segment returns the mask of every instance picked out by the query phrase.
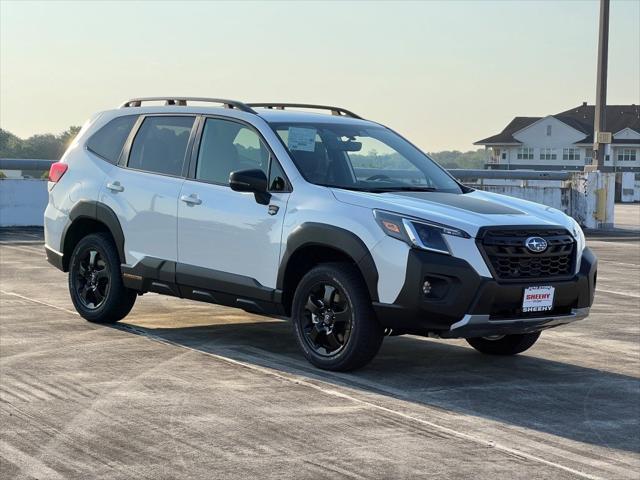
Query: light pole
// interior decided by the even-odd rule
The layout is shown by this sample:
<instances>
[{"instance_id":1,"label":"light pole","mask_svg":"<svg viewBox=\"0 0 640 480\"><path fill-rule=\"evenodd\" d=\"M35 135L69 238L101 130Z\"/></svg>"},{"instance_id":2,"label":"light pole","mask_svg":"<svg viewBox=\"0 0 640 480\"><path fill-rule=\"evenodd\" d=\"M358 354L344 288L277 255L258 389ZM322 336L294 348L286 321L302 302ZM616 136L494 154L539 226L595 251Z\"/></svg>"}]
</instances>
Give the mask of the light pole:
<instances>
[{"instance_id":1,"label":"light pole","mask_svg":"<svg viewBox=\"0 0 640 480\"><path fill-rule=\"evenodd\" d=\"M608 62L609 13L610 0L600 0L599 32L598 45L596 99L594 117L593 152L592 165L584 167L587 183L592 185L587 190L588 201L595 209L593 213L597 228L609 229L614 227L615 179L615 173L605 172L605 158L608 150L607 146L612 140L611 132L607 132L606 119L607 70Z\"/></svg>"},{"instance_id":2,"label":"light pole","mask_svg":"<svg viewBox=\"0 0 640 480\"><path fill-rule=\"evenodd\" d=\"M596 92L596 101L594 119L594 162L601 171L604 166L605 156L605 145L611 142L611 139L607 139L600 135L601 132L606 132L606 104L607 82L608 48L609 24L609 12L610 0L600 0L599 36L598 47L597 77Z\"/></svg>"}]
</instances>

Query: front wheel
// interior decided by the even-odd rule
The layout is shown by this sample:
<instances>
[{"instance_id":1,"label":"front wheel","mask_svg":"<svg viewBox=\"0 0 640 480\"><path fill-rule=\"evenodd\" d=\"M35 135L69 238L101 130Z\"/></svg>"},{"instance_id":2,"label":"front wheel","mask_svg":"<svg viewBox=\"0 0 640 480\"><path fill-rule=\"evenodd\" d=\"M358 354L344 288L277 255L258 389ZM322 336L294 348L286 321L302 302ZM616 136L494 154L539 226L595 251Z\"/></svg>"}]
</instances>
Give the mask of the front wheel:
<instances>
[{"instance_id":1,"label":"front wheel","mask_svg":"<svg viewBox=\"0 0 640 480\"><path fill-rule=\"evenodd\" d=\"M137 295L135 291L125 287L122 281L119 256L113 241L109 235L104 233L97 233L88 235L79 241L72 254L69 267L69 288L72 301L78 313L88 321L99 323L114 323L125 317L134 305Z\"/></svg>"},{"instance_id":2,"label":"front wheel","mask_svg":"<svg viewBox=\"0 0 640 480\"><path fill-rule=\"evenodd\" d=\"M305 275L299 283L294 295L292 310L292 319L297 341L306 357L313 365L326 370L341 371L354 370L367 364L377 353L383 340L383 330L380 326L372 309L368 292L359 272L353 265L342 263L328 263L314 268Z\"/></svg>"},{"instance_id":3,"label":"front wheel","mask_svg":"<svg viewBox=\"0 0 640 480\"><path fill-rule=\"evenodd\" d=\"M535 333L489 336L489 337L470 338L466 339L469 344L478 351L485 354L498 355L513 355L521 353L533 346L540 336L541 332L533 332Z\"/></svg>"}]
</instances>

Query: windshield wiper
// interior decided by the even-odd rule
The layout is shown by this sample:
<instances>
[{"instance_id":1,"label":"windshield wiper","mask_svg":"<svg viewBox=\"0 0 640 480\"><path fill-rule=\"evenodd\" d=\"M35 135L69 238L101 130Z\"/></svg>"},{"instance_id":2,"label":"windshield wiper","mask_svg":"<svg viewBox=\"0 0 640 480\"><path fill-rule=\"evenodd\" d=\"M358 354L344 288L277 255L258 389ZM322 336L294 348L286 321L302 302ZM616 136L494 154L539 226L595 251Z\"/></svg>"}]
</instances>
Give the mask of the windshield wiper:
<instances>
[{"instance_id":1,"label":"windshield wiper","mask_svg":"<svg viewBox=\"0 0 640 480\"><path fill-rule=\"evenodd\" d=\"M381 193L376 189L359 187L351 186L338 185L322 184L317 184L317 185L326 187L330 188L334 188L347 190L354 191L366 192L375 193Z\"/></svg>"},{"instance_id":2,"label":"windshield wiper","mask_svg":"<svg viewBox=\"0 0 640 480\"><path fill-rule=\"evenodd\" d=\"M417 186L399 186L395 187L386 187L374 188L370 190L379 193L391 192L398 191L423 192L434 192L439 190L435 187Z\"/></svg>"},{"instance_id":3,"label":"windshield wiper","mask_svg":"<svg viewBox=\"0 0 640 480\"><path fill-rule=\"evenodd\" d=\"M345 189L346 190L357 191L373 193L389 193L397 191L405 191L428 192L434 192L439 190L435 187L417 186L407 186L385 187L363 187L349 186L339 185L317 184L319 185L331 188Z\"/></svg>"}]
</instances>

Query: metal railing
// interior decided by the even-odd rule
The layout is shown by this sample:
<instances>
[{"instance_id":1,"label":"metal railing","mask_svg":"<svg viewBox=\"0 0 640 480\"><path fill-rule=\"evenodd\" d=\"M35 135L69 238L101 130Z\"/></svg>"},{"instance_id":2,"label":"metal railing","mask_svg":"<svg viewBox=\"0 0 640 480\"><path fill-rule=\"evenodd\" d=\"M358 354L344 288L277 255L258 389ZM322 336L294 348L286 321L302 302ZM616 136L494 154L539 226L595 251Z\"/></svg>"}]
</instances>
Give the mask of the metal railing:
<instances>
[{"instance_id":1,"label":"metal railing","mask_svg":"<svg viewBox=\"0 0 640 480\"><path fill-rule=\"evenodd\" d=\"M448 171L455 177L460 180L469 179L499 179L522 180L553 180L566 181L571 179L576 173L575 171L547 171L525 170L502 170L480 169L449 169Z\"/></svg>"},{"instance_id":2,"label":"metal railing","mask_svg":"<svg viewBox=\"0 0 640 480\"><path fill-rule=\"evenodd\" d=\"M30 159L20 159L0 158L0 170L37 170L48 171L52 163L54 163L58 160Z\"/></svg>"},{"instance_id":3,"label":"metal railing","mask_svg":"<svg viewBox=\"0 0 640 480\"><path fill-rule=\"evenodd\" d=\"M576 172L566 171L545 171L523 170L496 170L474 169L449 169L448 171L456 178L460 180L489 179L534 180L553 180L566 181L571 179ZM0 170L28 170L32 171L37 170L44 171L49 170L51 164L56 162L56 160L35 159L20 159L0 158ZM393 178L417 179L423 177L423 173L417 170L393 169L355 168L356 172L359 176L364 177L378 175L383 172Z\"/></svg>"},{"instance_id":4,"label":"metal railing","mask_svg":"<svg viewBox=\"0 0 640 480\"><path fill-rule=\"evenodd\" d=\"M448 172L460 181L468 180L487 179L531 180L547 180L566 181L571 179L576 172L564 171L545 171L523 170L494 170L472 169L449 169ZM417 170L395 169L355 168L354 169L358 177L365 178L376 175L385 174L392 178L397 179L416 180L420 179L424 180L424 174Z\"/></svg>"}]
</instances>

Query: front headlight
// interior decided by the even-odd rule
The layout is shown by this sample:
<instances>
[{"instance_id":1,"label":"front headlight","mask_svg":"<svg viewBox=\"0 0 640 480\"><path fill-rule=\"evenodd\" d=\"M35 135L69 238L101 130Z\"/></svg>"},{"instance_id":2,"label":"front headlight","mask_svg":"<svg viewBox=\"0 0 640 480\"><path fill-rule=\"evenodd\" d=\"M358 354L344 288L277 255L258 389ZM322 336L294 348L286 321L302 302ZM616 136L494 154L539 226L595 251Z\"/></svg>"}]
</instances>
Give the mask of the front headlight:
<instances>
[{"instance_id":1,"label":"front headlight","mask_svg":"<svg viewBox=\"0 0 640 480\"><path fill-rule=\"evenodd\" d=\"M571 218L572 223L571 232L576 241L578 254L581 254L586 246L586 241L584 233L582 229L578 223L575 219Z\"/></svg>"},{"instance_id":2,"label":"front headlight","mask_svg":"<svg viewBox=\"0 0 640 480\"><path fill-rule=\"evenodd\" d=\"M455 236L465 238L471 238L468 234L462 230L444 225L404 216L380 210L373 210L374 216L377 222L385 233L390 236L403 241L413 247L445 254L451 254L450 250L445 238L445 235Z\"/></svg>"}]
</instances>

